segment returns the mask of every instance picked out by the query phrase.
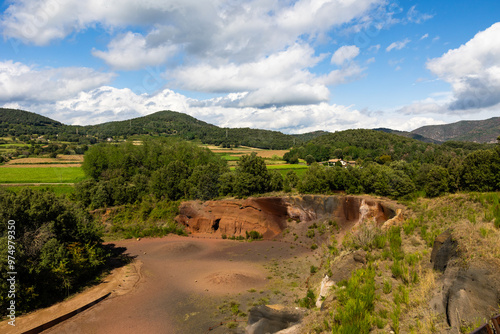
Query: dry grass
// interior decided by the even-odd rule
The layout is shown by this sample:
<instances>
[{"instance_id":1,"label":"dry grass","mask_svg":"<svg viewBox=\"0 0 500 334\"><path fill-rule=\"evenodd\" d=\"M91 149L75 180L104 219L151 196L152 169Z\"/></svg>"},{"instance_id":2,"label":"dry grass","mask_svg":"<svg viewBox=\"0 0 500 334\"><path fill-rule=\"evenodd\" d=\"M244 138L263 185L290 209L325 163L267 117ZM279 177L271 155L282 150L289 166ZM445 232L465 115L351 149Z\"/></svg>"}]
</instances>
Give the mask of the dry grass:
<instances>
[{"instance_id":1,"label":"dry grass","mask_svg":"<svg viewBox=\"0 0 500 334\"><path fill-rule=\"evenodd\" d=\"M14 159L5 163L2 167L22 167L26 168L35 167L80 167L83 160L83 155L61 155L56 158L33 158L35 157L27 158Z\"/></svg>"}]
</instances>

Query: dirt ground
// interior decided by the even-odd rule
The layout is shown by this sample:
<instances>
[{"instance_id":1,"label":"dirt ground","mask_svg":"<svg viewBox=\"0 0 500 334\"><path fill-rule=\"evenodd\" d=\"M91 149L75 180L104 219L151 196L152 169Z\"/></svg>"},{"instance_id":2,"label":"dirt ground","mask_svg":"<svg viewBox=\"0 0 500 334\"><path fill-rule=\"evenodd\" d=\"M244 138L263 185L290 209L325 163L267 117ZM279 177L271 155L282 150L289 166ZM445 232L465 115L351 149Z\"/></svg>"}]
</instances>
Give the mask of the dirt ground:
<instances>
[{"instance_id":1,"label":"dirt ground","mask_svg":"<svg viewBox=\"0 0 500 334\"><path fill-rule=\"evenodd\" d=\"M269 241L257 241L253 242L168 236L169 237L113 242L118 247L126 247L129 255L136 257L135 262L141 264L138 283L131 284L126 282L134 281L130 276L138 278L136 274L125 271L121 272L124 288L118 283L111 296L95 306L43 333L109 333L205 333L222 322L226 323L209 333L240 333L245 326L246 319L245 315L252 306L258 304L293 304L293 300L303 296L310 265L318 265L319 259L310 251L302 247L295 247L285 243ZM234 319L239 320L232 325L240 327L229 330L227 322ZM23 322L23 318L19 318L19 324Z\"/></svg>"}]
</instances>

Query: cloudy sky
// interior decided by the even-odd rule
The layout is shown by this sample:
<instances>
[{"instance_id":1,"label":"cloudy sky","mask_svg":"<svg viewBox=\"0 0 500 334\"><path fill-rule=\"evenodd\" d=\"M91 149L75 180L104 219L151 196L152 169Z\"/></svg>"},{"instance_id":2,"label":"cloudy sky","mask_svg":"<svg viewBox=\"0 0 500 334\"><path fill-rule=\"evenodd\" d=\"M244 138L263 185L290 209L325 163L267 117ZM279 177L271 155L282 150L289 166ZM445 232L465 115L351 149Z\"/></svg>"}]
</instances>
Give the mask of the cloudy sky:
<instances>
[{"instance_id":1,"label":"cloudy sky","mask_svg":"<svg viewBox=\"0 0 500 334\"><path fill-rule=\"evenodd\" d=\"M0 106L34 111L67 124L93 124L136 117L167 109L178 111L219 126L264 128L290 133L300 133L317 130L335 131L344 129L385 127L402 130L411 130L426 125L487 118L500 115L500 1L496 0L404 0L87 0L14 0L0 3Z\"/></svg>"}]
</instances>

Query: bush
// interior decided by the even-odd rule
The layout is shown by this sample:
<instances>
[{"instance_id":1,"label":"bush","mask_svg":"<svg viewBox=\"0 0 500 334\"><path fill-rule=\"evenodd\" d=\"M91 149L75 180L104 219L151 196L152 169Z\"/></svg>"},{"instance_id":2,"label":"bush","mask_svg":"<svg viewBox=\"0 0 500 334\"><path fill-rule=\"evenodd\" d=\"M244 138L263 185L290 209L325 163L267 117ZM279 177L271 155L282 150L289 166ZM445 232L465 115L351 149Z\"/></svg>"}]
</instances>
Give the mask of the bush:
<instances>
[{"instance_id":1,"label":"bush","mask_svg":"<svg viewBox=\"0 0 500 334\"><path fill-rule=\"evenodd\" d=\"M6 246L0 248L0 255L3 260L0 263L0 291L8 291L7 244L8 233L7 222L13 219L16 223L16 246L14 255L16 259L16 272L21 279L16 282L16 312L26 312L40 307L44 307L62 299L91 281L102 271L102 267L108 255L102 245L100 226L92 220L91 216L76 205L64 198L58 197L48 190L36 191L24 189L17 194L9 192L0 191L0 219L6 223L0 225L0 238L1 244ZM6 294L0 296L1 315L5 315L9 301Z\"/></svg>"},{"instance_id":2,"label":"bush","mask_svg":"<svg viewBox=\"0 0 500 334\"><path fill-rule=\"evenodd\" d=\"M365 269L360 269L352 273L351 278L347 281L343 281L339 283L339 289L337 289L337 295L340 306L336 308L334 315L334 323L332 327L332 333L353 333L368 334L372 326L372 314L374 311L376 295L375 292L375 271L372 266Z\"/></svg>"}]
</instances>

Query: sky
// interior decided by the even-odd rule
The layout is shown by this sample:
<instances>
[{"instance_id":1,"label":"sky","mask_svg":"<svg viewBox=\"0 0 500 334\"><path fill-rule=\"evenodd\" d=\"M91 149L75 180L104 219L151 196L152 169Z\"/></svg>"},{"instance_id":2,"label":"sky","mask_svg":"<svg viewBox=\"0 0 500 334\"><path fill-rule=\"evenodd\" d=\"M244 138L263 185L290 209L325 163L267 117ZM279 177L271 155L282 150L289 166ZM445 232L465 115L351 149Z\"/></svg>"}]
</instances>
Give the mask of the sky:
<instances>
[{"instance_id":1,"label":"sky","mask_svg":"<svg viewBox=\"0 0 500 334\"><path fill-rule=\"evenodd\" d=\"M86 125L140 117L162 110L175 110L222 127L246 127L276 130L286 133L303 133L317 130L338 131L347 129L383 127L408 131L427 125L451 123L462 120L478 120L500 116L500 1L427 0L144 0L18 0L0 2L0 103L0 107L20 109L35 112L67 124Z\"/></svg>"}]
</instances>

